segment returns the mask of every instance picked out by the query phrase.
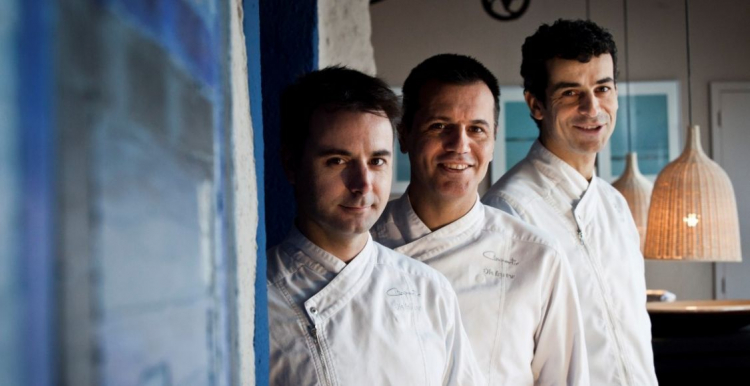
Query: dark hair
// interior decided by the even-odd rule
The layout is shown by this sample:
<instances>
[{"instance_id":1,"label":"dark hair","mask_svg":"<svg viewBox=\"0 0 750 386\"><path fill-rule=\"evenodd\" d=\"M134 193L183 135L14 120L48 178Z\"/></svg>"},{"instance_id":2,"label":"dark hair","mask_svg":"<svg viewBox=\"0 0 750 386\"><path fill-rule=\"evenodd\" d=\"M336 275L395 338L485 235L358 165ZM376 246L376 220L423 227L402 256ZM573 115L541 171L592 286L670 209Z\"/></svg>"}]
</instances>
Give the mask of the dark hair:
<instances>
[{"instance_id":1,"label":"dark hair","mask_svg":"<svg viewBox=\"0 0 750 386\"><path fill-rule=\"evenodd\" d=\"M322 108L329 112L334 112L342 110L369 113L389 119L394 128L400 113L399 99L386 84L379 79L345 67L333 66L303 75L294 83L286 88L281 98L280 115L282 159L292 161L288 166L297 168L310 132L310 120L315 111Z\"/></svg>"},{"instance_id":2,"label":"dark hair","mask_svg":"<svg viewBox=\"0 0 750 386\"><path fill-rule=\"evenodd\" d=\"M440 83L449 84L465 85L477 82L485 83L493 95L494 101L494 122L496 128L499 112L499 98L500 92L497 79L485 66L472 57L455 54L440 54L431 57L422 62L411 71L403 86L403 115L401 123L398 127L399 137L403 140L413 124L414 117L419 108L419 99L421 90L429 81L436 81Z\"/></svg>"},{"instance_id":3,"label":"dark hair","mask_svg":"<svg viewBox=\"0 0 750 386\"><path fill-rule=\"evenodd\" d=\"M584 63L589 62L592 57L608 54L612 56L614 67L614 74L615 80L617 75L617 50L612 35L605 29L590 21L582 20L567 20L559 19L552 25L544 24L531 36L527 37L522 48L522 56L521 75L524 81L524 90L530 93L543 104L546 103L546 91L549 79L546 66L548 60L555 58L574 60ZM539 120L536 125L540 125Z\"/></svg>"}]
</instances>

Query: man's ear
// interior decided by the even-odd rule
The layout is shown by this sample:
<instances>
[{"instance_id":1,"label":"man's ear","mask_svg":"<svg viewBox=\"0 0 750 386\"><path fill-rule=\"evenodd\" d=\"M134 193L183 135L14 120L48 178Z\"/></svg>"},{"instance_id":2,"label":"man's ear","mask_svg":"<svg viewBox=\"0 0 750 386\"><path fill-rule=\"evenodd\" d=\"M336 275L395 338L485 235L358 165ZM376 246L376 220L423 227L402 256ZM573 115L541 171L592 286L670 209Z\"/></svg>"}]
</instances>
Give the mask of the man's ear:
<instances>
[{"instance_id":1,"label":"man's ear","mask_svg":"<svg viewBox=\"0 0 750 386\"><path fill-rule=\"evenodd\" d=\"M402 153L406 154L410 150L408 149L407 132L406 127L402 124L404 123L399 123L397 129L397 136L400 148Z\"/></svg>"},{"instance_id":2,"label":"man's ear","mask_svg":"<svg viewBox=\"0 0 750 386\"><path fill-rule=\"evenodd\" d=\"M543 114L544 104L538 99L534 96L528 91L524 91L524 97L529 108L532 117L537 120L543 120Z\"/></svg>"}]
</instances>

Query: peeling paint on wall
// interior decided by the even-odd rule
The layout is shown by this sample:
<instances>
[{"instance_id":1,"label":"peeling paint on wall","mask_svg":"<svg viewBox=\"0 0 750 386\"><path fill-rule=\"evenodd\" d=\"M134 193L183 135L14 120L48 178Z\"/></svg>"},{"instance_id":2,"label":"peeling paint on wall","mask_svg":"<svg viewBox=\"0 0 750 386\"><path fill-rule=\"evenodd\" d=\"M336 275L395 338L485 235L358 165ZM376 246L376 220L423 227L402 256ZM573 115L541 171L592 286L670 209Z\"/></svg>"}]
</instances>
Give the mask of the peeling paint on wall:
<instances>
[{"instance_id":1,"label":"peeling paint on wall","mask_svg":"<svg viewBox=\"0 0 750 386\"><path fill-rule=\"evenodd\" d=\"M255 357L253 347L255 328L255 288L258 248L256 237L259 222L255 157L253 140L254 130L251 117L246 46L242 20L242 3L238 0L231 0L229 6L230 49L231 109L231 139L232 165L233 218L236 254L236 265L234 287L236 294L235 303L236 309L234 346L238 347L235 357L238 361L234 376L236 384L255 385Z\"/></svg>"}]
</instances>

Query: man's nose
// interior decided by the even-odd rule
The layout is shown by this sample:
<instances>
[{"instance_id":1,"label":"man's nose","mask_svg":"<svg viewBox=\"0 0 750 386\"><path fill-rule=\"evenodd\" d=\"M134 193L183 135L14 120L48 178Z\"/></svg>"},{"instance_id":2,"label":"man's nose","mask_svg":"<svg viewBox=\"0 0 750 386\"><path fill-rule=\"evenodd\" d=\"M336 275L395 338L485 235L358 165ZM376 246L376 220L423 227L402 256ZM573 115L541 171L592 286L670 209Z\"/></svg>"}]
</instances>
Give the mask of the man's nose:
<instances>
[{"instance_id":1,"label":"man's nose","mask_svg":"<svg viewBox=\"0 0 750 386\"><path fill-rule=\"evenodd\" d=\"M373 177L372 172L365 163L358 163L349 167L347 179L347 188L352 192L358 192L364 194L372 190L372 183Z\"/></svg>"},{"instance_id":2,"label":"man's nose","mask_svg":"<svg viewBox=\"0 0 750 386\"><path fill-rule=\"evenodd\" d=\"M600 101L596 97L593 92L587 92L582 94L579 105L579 112L584 115L591 117L597 117L601 111Z\"/></svg>"},{"instance_id":3,"label":"man's nose","mask_svg":"<svg viewBox=\"0 0 750 386\"><path fill-rule=\"evenodd\" d=\"M468 137L467 128L463 126L456 126L450 130L446 133L445 144L445 150L461 154L468 153L470 140Z\"/></svg>"}]
</instances>

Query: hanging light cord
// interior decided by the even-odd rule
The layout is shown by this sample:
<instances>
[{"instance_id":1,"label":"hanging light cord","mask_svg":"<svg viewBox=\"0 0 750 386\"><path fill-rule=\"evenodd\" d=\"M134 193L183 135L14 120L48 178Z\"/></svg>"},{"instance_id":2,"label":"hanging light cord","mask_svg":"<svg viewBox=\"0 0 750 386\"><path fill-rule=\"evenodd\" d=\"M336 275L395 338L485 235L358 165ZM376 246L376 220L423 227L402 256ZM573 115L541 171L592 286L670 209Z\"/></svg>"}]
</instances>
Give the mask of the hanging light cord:
<instances>
[{"instance_id":1,"label":"hanging light cord","mask_svg":"<svg viewBox=\"0 0 750 386\"><path fill-rule=\"evenodd\" d=\"M586 16L586 20L590 20L590 0L586 0L585 5Z\"/></svg>"},{"instance_id":2,"label":"hanging light cord","mask_svg":"<svg viewBox=\"0 0 750 386\"><path fill-rule=\"evenodd\" d=\"M626 101L627 127L627 136L628 152L632 152L632 148L631 111L631 96L630 89L629 66L629 56L628 33L628 13L627 0L623 1L624 32L625 66L626 94L627 94Z\"/></svg>"},{"instance_id":3,"label":"hanging light cord","mask_svg":"<svg viewBox=\"0 0 750 386\"><path fill-rule=\"evenodd\" d=\"M689 22L689 11L688 0L685 0L685 15L686 37L687 66L688 101L689 113L689 124L693 124L692 113L692 106L691 83L691 64L690 45Z\"/></svg>"}]
</instances>

